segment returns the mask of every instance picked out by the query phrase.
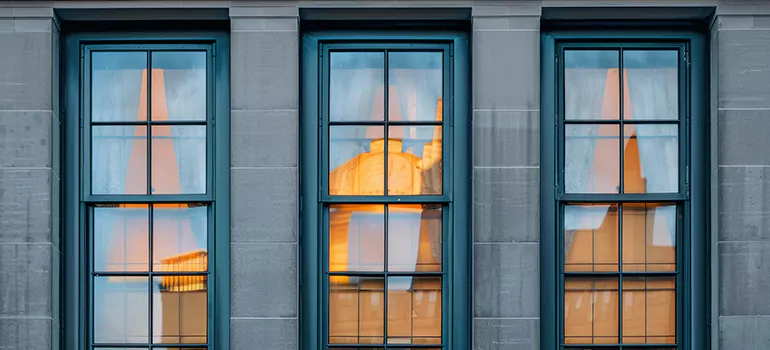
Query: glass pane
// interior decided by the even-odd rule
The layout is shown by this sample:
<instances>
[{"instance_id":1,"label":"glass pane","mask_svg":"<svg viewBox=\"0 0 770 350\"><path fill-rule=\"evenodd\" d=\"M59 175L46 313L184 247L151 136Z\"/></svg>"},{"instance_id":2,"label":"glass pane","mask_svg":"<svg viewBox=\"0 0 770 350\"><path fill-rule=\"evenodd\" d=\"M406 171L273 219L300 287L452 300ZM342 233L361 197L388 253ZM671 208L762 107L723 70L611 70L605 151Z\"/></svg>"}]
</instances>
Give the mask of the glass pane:
<instances>
[{"instance_id":1,"label":"glass pane","mask_svg":"<svg viewBox=\"0 0 770 350\"><path fill-rule=\"evenodd\" d=\"M152 194L181 194L206 193L206 126L152 126Z\"/></svg>"},{"instance_id":2,"label":"glass pane","mask_svg":"<svg viewBox=\"0 0 770 350\"><path fill-rule=\"evenodd\" d=\"M616 204L598 205L567 205L564 210L565 243L565 263L564 270L568 272L613 272L618 271L618 253L619 249L618 234L618 208Z\"/></svg>"},{"instance_id":3,"label":"glass pane","mask_svg":"<svg viewBox=\"0 0 770 350\"><path fill-rule=\"evenodd\" d=\"M624 193L678 193L679 157L678 125L673 124L645 125L633 125L625 124L624 129Z\"/></svg>"},{"instance_id":4,"label":"glass pane","mask_svg":"<svg viewBox=\"0 0 770 350\"><path fill-rule=\"evenodd\" d=\"M564 317L565 335L565 344L611 344L618 343L618 279L614 277L598 277L594 278L576 277L565 277Z\"/></svg>"},{"instance_id":5,"label":"glass pane","mask_svg":"<svg viewBox=\"0 0 770 350\"><path fill-rule=\"evenodd\" d=\"M437 195L442 193L442 170L443 164L442 149L442 126L390 126L388 133L389 142L388 147L388 195Z\"/></svg>"},{"instance_id":6,"label":"glass pane","mask_svg":"<svg viewBox=\"0 0 770 350\"><path fill-rule=\"evenodd\" d=\"M384 121L384 53L380 52L330 52L329 109L330 121ZM393 93L392 87L389 93Z\"/></svg>"},{"instance_id":7,"label":"glass pane","mask_svg":"<svg viewBox=\"0 0 770 350\"><path fill-rule=\"evenodd\" d=\"M93 126L92 131L92 154L91 185L93 194L147 194L147 126Z\"/></svg>"},{"instance_id":8,"label":"glass pane","mask_svg":"<svg viewBox=\"0 0 770 350\"><path fill-rule=\"evenodd\" d=\"M440 205L388 205L388 270L402 272L438 272L442 270L442 209Z\"/></svg>"},{"instance_id":9,"label":"glass pane","mask_svg":"<svg viewBox=\"0 0 770 350\"><path fill-rule=\"evenodd\" d=\"M620 100L619 85L620 81L619 72L619 55L617 50L566 50L565 54L564 71L564 112L566 120L589 119L619 120Z\"/></svg>"},{"instance_id":10,"label":"glass pane","mask_svg":"<svg viewBox=\"0 0 770 350\"><path fill-rule=\"evenodd\" d=\"M630 344L670 344L676 342L676 292L675 277L624 277L623 282L623 343Z\"/></svg>"},{"instance_id":11,"label":"glass pane","mask_svg":"<svg viewBox=\"0 0 770 350\"><path fill-rule=\"evenodd\" d=\"M441 344L442 318L442 286L440 277L399 277L388 277L388 344Z\"/></svg>"},{"instance_id":12,"label":"glass pane","mask_svg":"<svg viewBox=\"0 0 770 350\"><path fill-rule=\"evenodd\" d=\"M329 209L329 271L337 272L350 271L384 271L384 206L372 204L352 204L350 205L331 205Z\"/></svg>"},{"instance_id":13,"label":"glass pane","mask_svg":"<svg viewBox=\"0 0 770 350\"><path fill-rule=\"evenodd\" d=\"M619 193L620 162L619 145L619 125L565 125L565 169L564 173L565 189L567 193Z\"/></svg>"},{"instance_id":14,"label":"glass pane","mask_svg":"<svg viewBox=\"0 0 770 350\"><path fill-rule=\"evenodd\" d=\"M147 277L93 277L93 337L95 343L148 343L149 299L149 282Z\"/></svg>"},{"instance_id":15,"label":"glass pane","mask_svg":"<svg viewBox=\"0 0 770 350\"><path fill-rule=\"evenodd\" d=\"M205 276L165 276L153 278L153 343L198 344L207 343L207 290Z\"/></svg>"},{"instance_id":16,"label":"glass pane","mask_svg":"<svg viewBox=\"0 0 770 350\"><path fill-rule=\"evenodd\" d=\"M623 271L654 272L676 271L676 239L677 211L675 205L654 203L629 203L623 205Z\"/></svg>"},{"instance_id":17,"label":"glass pane","mask_svg":"<svg viewBox=\"0 0 770 350\"><path fill-rule=\"evenodd\" d=\"M142 204L121 204L116 207L98 207L93 209L93 248L94 270L100 272L121 272L126 271L139 272L148 271L149 253L149 216L148 205Z\"/></svg>"},{"instance_id":18,"label":"glass pane","mask_svg":"<svg viewBox=\"0 0 770 350\"><path fill-rule=\"evenodd\" d=\"M198 52L188 51L186 52L152 52L152 104L151 117L153 121L178 120L206 120L206 52Z\"/></svg>"},{"instance_id":19,"label":"glass pane","mask_svg":"<svg viewBox=\"0 0 770 350\"><path fill-rule=\"evenodd\" d=\"M146 120L146 93L147 89L146 84L147 56L146 52L92 52L91 57L91 121L112 122Z\"/></svg>"},{"instance_id":20,"label":"glass pane","mask_svg":"<svg viewBox=\"0 0 770 350\"><path fill-rule=\"evenodd\" d=\"M624 120L678 119L678 72L679 52L675 50L625 50L623 53L625 81L624 95Z\"/></svg>"},{"instance_id":21,"label":"glass pane","mask_svg":"<svg viewBox=\"0 0 770 350\"><path fill-rule=\"evenodd\" d=\"M380 278L336 276L329 281L329 343L336 344L382 344L384 331L384 279Z\"/></svg>"},{"instance_id":22,"label":"glass pane","mask_svg":"<svg viewBox=\"0 0 770 350\"><path fill-rule=\"evenodd\" d=\"M153 271L175 271L198 272L207 271L208 264L207 243L208 236L207 207L202 205L192 204L153 204Z\"/></svg>"},{"instance_id":23,"label":"glass pane","mask_svg":"<svg viewBox=\"0 0 770 350\"><path fill-rule=\"evenodd\" d=\"M329 195L384 195L385 172L384 167L384 128L380 126L331 126L330 130L329 163ZM394 144L393 149L397 149L398 145Z\"/></svg>"},{"instance_id":24,"label":"glass pane","mask_svg":"<svg viewBox=\"0 0 770 350\"><path fill-rule=\"evenodd\" d=\"M441 121L443 117L442 86L442 52L390 52L389 57L389 102L388 120L393 121Z\"/></svg>"}]
</instances>

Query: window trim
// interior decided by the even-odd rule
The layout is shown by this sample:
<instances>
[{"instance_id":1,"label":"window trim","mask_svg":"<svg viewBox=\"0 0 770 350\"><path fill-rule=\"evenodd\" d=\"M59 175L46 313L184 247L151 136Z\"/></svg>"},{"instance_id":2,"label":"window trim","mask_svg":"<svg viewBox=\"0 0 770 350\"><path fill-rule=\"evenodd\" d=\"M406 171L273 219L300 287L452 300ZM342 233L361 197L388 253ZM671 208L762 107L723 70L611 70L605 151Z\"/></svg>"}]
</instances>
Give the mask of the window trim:
<instances>
[{"instance_id":1,"label":"window trim","mask_svg":"<svg viewBox=\"0 0 770 350\"><path fill-rule=\"evenodd\" d=\"M326 31L303 33L301 57L300 160L300 324L299 331L300 349L322 349L325 342L321 337L324 333L323 326L325 316L322 272L318 263L323 255L320 233L324 222L323 205L338 201L324 192L326 176L320 174L328 167L319 163L328 157L319 155L321 142L320 133L324 124L319 112L323 105L319 99L321 81L319 63L324 51L319 50L322 43L351 43L362 42L388 45L411 42L428 43L442 43L450 46L449 54L452 65L446 68L452 78L450 89L452 102L448 103L450 95L445 97L445 110L453 111L453 119L443 127L451 127L451 149L445 145L445 165L452 176L444 175L444 191L441 195L406 197L377 197L377 203L405 203L433 202L453 205L452 213L443 214L448 216L446 231L460 233L449 236L445 245L453 248L451 266L445 266L444 271L450 289L447 293L449 304L445 308L449 315L443 315L442 328L449 329L444 349L469 349L471 345L471 302L471 249L469 244L471 236L470 217L470 117L469 89L470 85L468 39L466 34L457 32L407 31L373 31L369 32ZM354 198L344 197L345 203L372 202L373 197Z\"/></svg>"},{"instance_id":2,"label":"window trim","mask_svg":"<svg viewBox=\"0 0 770 350\"><path fill-rule=\"evenodd\" d=\"M681 268L684 291L676 291L681 297L681 314L676 315L682 318L679 350L708 349L709 306L709 266L707 258L709 253L709 222L706 218L709 200L709 153L708 74L706 36L696 29L662 30L640 25L640 28L624 28L608 30L585 30L555 29L541 34L541 135L540 144L541 156L540 189L541 235L541 318L540 339L541 349L559 349L560 343L559 335L562 322L559 318L559 308L562 303L559 285L559 234L558 230L559 210L557 189L560 169L558 95L556 89L560 88L556 73L559 66L556 55L559 45L565 42L587 41L596 43L610 41L663 43L680 42L689 46L685 59L689 67L685 80L687 89L683 101L686 121L689 125L689 142L685 142L690 154L681 154L679 159L689 156L689 169L679 169L689 173L689 187L679 192L684 195L690 192L689 201L683 202L682 207L689 207L689 220L684 223L688 237L682 241ZM601 200L616 201L638 197L631 195L608 195L591 197ZM655 200L653 196L646 195L644 200ZM680 131L680 137L686 136Z\"/></svg>"},{"instance_id":3,"label":"window trim","mask_svg":"<svg viewBox=\"0 0 770 350\"><path fill-rule=\"evenodd\" d=\"M89 209L85 202L96 199L85 186L84 157L91 153L81 147L87 144L81 135L80 125L85 121L85 98L83 88L81 72L86 45L93 44L115 45L138 44L145 46L160 46L173 48L174 44L201 44L210 45L212 64L207 74L212 80L208 83L212 90L209 109L212 115L209 126L216 126L207 132L209 152L207 163L207 176L214 176L206 194L196 195L126 195L99 195L99 201L110 201L155 203L204 200L211 202L213 225L210 241L214 244L209 250L213 252L213 262L209 277L213 279L213 290L208 302L209 338L212 348L229 348L230 340L230 176L230 83L229 32L216 32L190 31L186 32L106 33L75 32L65 35L62 51L63 57L61 86L62 104L62 195L61 202L62 212L62 241L61 272L62 349L84 349L89 347L87 310L91 309L86 286L89 263L86 259L88 223L86 213Z\"/></svg>"}]
</instances>

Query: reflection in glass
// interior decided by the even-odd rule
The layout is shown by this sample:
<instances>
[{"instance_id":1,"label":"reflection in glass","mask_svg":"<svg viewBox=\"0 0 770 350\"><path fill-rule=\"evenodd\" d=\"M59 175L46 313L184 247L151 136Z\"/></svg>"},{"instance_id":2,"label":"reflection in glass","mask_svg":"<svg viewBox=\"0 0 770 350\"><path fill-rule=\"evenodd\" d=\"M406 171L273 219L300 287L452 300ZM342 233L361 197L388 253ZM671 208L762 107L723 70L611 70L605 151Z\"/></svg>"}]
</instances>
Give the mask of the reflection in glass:
<instances>
[{"instance_id":1,"label":"reflection in glass","mask_svg":"<svg viewBox=\"0 0 770 350\"><path fill-rule=\"evenodd\" d=\"M411 277L397 276L399 277L388 277L388 344L441 344L442 296L441 277Z\"/></svg>"},{"instance_id":2,"label":"reflection in glass","mask_svg":"<svg viewBox=\"0 0 770 350\"><path fill-rule=\"evenodd\" d=\"M624 277L623 282L623 344L671 344L676 342L676 298L675 277Z\"/></svg>"},{"instance_id":3,"label":"reflection in glass","mask_svg":"<svg viewBox=\"0 0 770 350\"><path fill-rule=\"evenodd\" d=\"M619 193L620 162L619 143L619 125L584 125L565 125L565 168L564 175L565 189L567 193Z\"/></svg>"},{"instance_id":4,"label":"reflection in glass","mask_svg":"<svg viewBox=\"0 0 770 350\"><path fill-rule=\"evenodd\" d=\"M204 279L201 284L195 283L190 284L191 280L202 276L165 276L153 278L153 343L194 344L207 343L207 287Z\"/></svg>"},{"instance_id":5,"label":"reflection in glass","mask_svg":"<svg viewBox=\"0 0 770 350\"><path fill-rule=\"evenodd\" d=\"M441 180L443 162L442 153L442 126L390 126L388 133L389 140L388 159L388 195L436 195L442 193L442 178Z\"/></svg>"},{"instance_id":6,"label":"reflection in glass","mask_svg":"<svg viewBox=\"0 0 770 350\"><path fill-rule=\"evenodd\" d=\"M330 170L329 179L329 195L384 195L385 172L384 165L384 128L380 126L330 126L329 165ZM394 144L394 150L398 147Z\"/></svg>"},{"instance_id":7,"label":"reflection in glass","mask_svg":"<svg viewBox=\"0 0 770 350\"><path fill-rule=\"evenodd\" d=\"M152 126L152 194L177 194L206 193L206 126Z\"/></svg>"},{"instance_id":8,"label":"reflection in glass","mask_svg":"<svg viewBox=\"0 0 770 350\"><path fill-rule=\"evenodd\" d=\"M206 52L182 51L152 52L152 120L156 121L175 120L206 120Z\"/></svg>"},{"instance_id":9,"label":"reflection in glass","mask_svg":"<svg viewBox=\"0 0 770 350\"><path fill-rule=\"evenodd\" d=\"M564 311L565 343L570 344L609 344L618 343L618 279L614 277L599 277L595 278L575 277L565 277Z\"/></svg>"},{"instance_id":10,"label":"reflection in glass","mask_svg":"<svg viewBox=\"0 0 770 350\"><path fill-rule=\"evenodd\" d=\"M334 272L347 271L384 271L384 205L368 204L351 204L349 205L331 205L329 209L329 270ZM332 280L342 280L348 277L332 276Z\"/></svg>"},{"instance_id":11,"label":"reflection in glass","mask_svg":"<svg viewBox=\"0 0 770 350\"><path fill-rule=\"evenodd\" d=\"M618 208L616 204L607 205L569 205L564 208L565 250L565 272L597 272L601 271L608 272L618 271Z\"/></svg>"},{"instance_id":12,"label":"reflection in glass","mask_svg":"<svg viewBox=\"0 0 770 350\"><path fill-rule=\"evenodd\" d=\"M344 280L329 280L329 317L328 321L329 333L329 343L336 344L382 344L384 331L384 278L356 277L345 277Z\"/></svg>"},{"instance_id":13,"label":"reflection in glass","mask_svg":"<svg viewBox=\"0 0 770 350\"><path fill-rule=\"evenodd\" d=\"M153 204L153 271L174 271L197 272L207 271L208 262L207 253L207 207L202 205L188 204ZM194 277L201 280L197 283L203 283L203 276Z\"/></svg>"},{"instance_id":14,"label":"reflection in glass","mask_svg":"<svg viewBox=\"0 0 770 350\"><path fill-rule=\"evenodd\" d=\"M643 125L625 124L624 129L624 193L678 193L679 157L678 127L674 124L647 124Z\"/></svg>"},{"instance_id":15,"label":"reflection in glass","mask_svg":"<svg viewBox=\"0 0 770 350\"><path fill-rule=\"evenodd\" d=\"M384 120L384 52L331 52L330 56L329 99L329 112L331 121L361 121Z\"/></svg>"},{"instance_id":16,"label":"reflection in glass","mask_svg":"<svg viewBox=\"0 0 770 350\"><path fill-rule=\"evenodd\" d=\"M623 55L626 86L624 90L624 119L629 120L672 119L678 119L678 72L679 52L675 50L624 50Z\"/></svg>"},{"instance_id":17,"label":"reflection in glass","mask_svg":"<svg viewBox=\"0 0 770 350\"><path fill-rule=\"evenodd\" d=\"M623 205L623 271L649 272L653 272L676 271L676 229L677 219L676 206L656 203L628 203Z\"/></svg>"},{"instance_id":18,"label":"reflection in glass","mask_svg":"<svg viewBox=\"0 0 770 350\"><path fill-rule=\"evenodd\" d=\"M442 239L442 211L439 205L417 205L388 205L388 270L402 272L439 272L443 269L441 263Z\"/></svg>"},{"instance_id":19,"label":"reflection in glass","mask_svg":"<svg viewBox=\"0 0 770 350\"><path fill-rule=\"evenodd\" d=\"M135 272L148 271L149 251L149 217L148 204L136 204L130 205L124 204L117 207L97 207L93 209L93 248L94 270L100 272L107 272L130 271Z\"/></svg>"},{"instance_id":20,"label":"reflection in glass","mask_svg":"<svg viewBox=\"0 0 770 350\"><path fill-rule=\"evenodd\" d=\"M146 120L146 107L142 111L140 107L140 98L146 94L146 82L147 56L145 52L92 52L91 57L91 121L112 122Z\"/></svg>"},{"instance_id":21,"label":"reflection in glass","mask_svg":"<svg viewBox=\"0 0 770 350\"><path fill-rule=\"evenodd\" d=\"M389 114L388 119L392 121L442 121L442 113L440 109L442 96L442 52L389 52L389 59Z\"/></svg>"},{"instance_id":22,"label":"reflection in glass","mask_svg":"<svg viewBox=\"0 0 770 350\"><path fill-rule=\"evenodd\" d=\"M565 59L564 67L564 114L566 120L587 119L601 119L618 120L620 107L619 70L619 55L617 50L567 50L564 55Z\"/></svg>"},{"instance_id":23,"label":"reflection in glass","mask_svg":"<svg viewBox=\"0 0 770 350\"><path fill-rule=\"evenodd\" d=\"M93 194L147 194L147 130L146 126L92 126L92 140L91 189Z\"/></svg>"},{"instance_id":24,"label":"reflection in glass","mask_svg":"<svg viewBox=\"0 0 770 350\"><path fill-rule=\"evenodd\" d=\"M148 334L149 282L147 277L94 277L93 282L93 338L95 343L148 343Z\"/></svg>"}]
</instances>

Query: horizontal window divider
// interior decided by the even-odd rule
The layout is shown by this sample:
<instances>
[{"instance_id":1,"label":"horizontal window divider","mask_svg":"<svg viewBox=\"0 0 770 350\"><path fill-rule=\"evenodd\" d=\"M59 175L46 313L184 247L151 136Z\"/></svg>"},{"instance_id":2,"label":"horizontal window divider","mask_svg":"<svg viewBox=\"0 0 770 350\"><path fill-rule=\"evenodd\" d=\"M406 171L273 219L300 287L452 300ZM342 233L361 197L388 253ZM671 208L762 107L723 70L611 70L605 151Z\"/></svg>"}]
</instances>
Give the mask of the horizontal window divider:
<instances>
[{"instance_id":1,"label":"horizontal window divider","mask_svg":"<svg viewBox=\"0 0 770 350\"><path fill-rule=\"evenodd\" d=\"M603 124L618 125L622 123L631 125L631 124L635 125L639 124L650 125L648 124L657 125L676 125L680 123L680 119L645 119L627 120L614 119L610 120L606 119L570 119L566 120L563 120L563 124L568 125Z\"/></svg>"},{"instance_id":2,"label":"horizontal window divider","mask_svg":"<svg viewBox=\"0 0 770 350\"><path fill-rule=\"evenodd\" d=\"M383 348L386 344L335 344L329 343L325 345L329 348L341 348L360 349L364 349L368 350L374 348ZM441 344L400 344L390 343L386 345L391 348L396 348L400 349L409 348L428 348L432 349L437 348L441 348L445 345ZM414 338L420 338L419 336Z\"/></svg>"},{"instance_id":3,"label":"horizontal window divider","mask_svg":"<svg viewBox=\"0 0 770 350\"><path fill-rule=\"evenodd\" d=\"M422 196L416 195L414 196L324 196L319 200L323 204L405 204L447 204L451 202L449 196Z\"/></svg>"},{"instance_id":4,"label":"horizontal window divider","mask_svg":"<svg viewBox=\"0 0 770 350\"><path fill-rule=\"evenodd\" d=\"M190 271L166 271L144 272L139 272L129 271L127 272L95 272L91 274L95 277L153 277L157 276L161 277L168 276L174 277L201 276L206 276L211 273L207 271L196 272Z\"/></svg>"},{"instance_id":5,"label":"horizontal window divider","mask_svg":"<svg viewBox=\"0 0 770 350\"><path fill-rule=\"evenodd\" d=\"M561 346L566 350L583 350L586 348L605 348L624 349L647 348L653 348L658 349L662 348L667 349L674 349L678 348L678 343L670 344L634 344L630 343L622 344L593 344L587 343L585 344L562 344ZM635 336L625 336L628 337L637 337Z\"/></svg>"},{"instance_id":6,"label":"horizontal window divider","mask_svg":"<svg viewBox=\"0 0 770 350\"><path fill-rule=\"evenodd\" d=\"M686 195L679 193L666 193L644 194L562 194L556 199L563 204L575 204L608 203L671 203L684 202L688 200Z\"/></svg>"},{"instance_id":7,"label":"horizontal window divider","mask_svg":"<svg viewBox=\"0 0 770 350\"><path fill-rule=\"evenodd\" d=\"M397 121L329 121L328 124L330 126L386 126L384 125L393 126L442 126L444 123L441 121L429 121L425 120L413 121L408 121L401 120Z\"/></svg>"},{"instance_id":8,"label":"horizontal window divider","mask_svg":"<svg viewBox=\"0 0 770 350\"><path fill-rule=\"evenodd\" d=\"M417 272L404 271L384 272L372 272L366 271L348 272L334 271L332 272L325 272L326 275L331 276L363 277L388 277L392 276L397 277L439 277L444 276L444 272L427 272L423 271Z\"/></svg>"},{"instance_id":9,"label":"horizontal window divider","mask_svg":"<svg viewBox=\"0 0 770 350\"><path fill-rule=\"evenodd\" d=\"M200 125L198 126L203 126L207 125L208 121L206 120L164 120L152 121L152 119L149 123L152 126L160 126L164 125L175 126L184 126L188 125L193 126ZM92 121L91 124L93 126L144 126L149 125L147 121Z\"/></svg>"},{"instance_id":10,"label":"horizontal window divider","mask_svg":"<svg viewBox=\"0 0 770 350\"><path fill-rule=\"evenodd\" d=\"M613 272L602 271L594 272L581 272L583 271L567 272L566 271L561 273L567 277L610 277L614 276L633 277L663 277L670 276L672 277L677 275L679 271L653 271L647 272L635 271Z\"/></svg>"},{"instance_id":11,"label":"horizontal window divider","mask_svg":"<svg viewBox=\"0 0 770 350\"><path fill-rule=\"evenodd\" d=\"M103 204L107 203L120 204L140 204L173 203L187 204L188 203L202 203L209 204L213 203L213 194L205 194L187 195L173 194L151 195L92 195L86 195L83 201L86 205L93 204Z\"/></svg>"},{"instance_id":12,"label":"horizontal window divider","mask_svg":"<svg viewBox=\"0 0 770 350\"><path fill-rule=\"evenodd\" d=\"M156 343L92 343L92 347L96 347L99 350L102 348L108 348L104 350L112 348L122 349L123 348L138 348L142 349L153 348L157 349L176 348L208 348L208 344L193 344Z\"/></svg>"}]
</instances>

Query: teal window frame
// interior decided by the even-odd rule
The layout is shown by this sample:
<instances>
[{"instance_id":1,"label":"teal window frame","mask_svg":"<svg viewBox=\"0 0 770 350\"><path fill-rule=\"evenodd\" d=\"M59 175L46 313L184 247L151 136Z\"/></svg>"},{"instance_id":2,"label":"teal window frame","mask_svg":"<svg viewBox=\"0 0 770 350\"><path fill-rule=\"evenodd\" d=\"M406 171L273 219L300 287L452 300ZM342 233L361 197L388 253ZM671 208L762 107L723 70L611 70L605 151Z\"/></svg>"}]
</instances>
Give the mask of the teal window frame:
<instances>
[{"instance_id":1,"label":"teal window frame","mask_svg":"<svg viewBox=\"0 0 770 350\"><path fill-rule=\"evenodd\" d=\"M339 203L367 203L386 204L429 203L441 204L444 208L443 226L444 242L443 252L442 329L443 346L417 345L412 348L470 349L471 345L470 316L471 276L470 253L470 125L468 37L465 33L422 31L358 31L354 34L346 31L325 31L302 34L302 53L300 147L300 217L300 349L328 349L325 268L328 264L324 246L324 240L328 216L326 206ZM328 76L328 52L338 50L387 50L440 51L444 53L444 148L443 194L439 195L399 196L328 196L328 143L325 135L329 125L325 100L329 90L324 83ZM386 342L385 344L333 345L334 348L371 348L404 347Z\"/></svg>"},{"instance_id":2,"label":"teal window frame","mask_svg":"<svg viewBox=\"0 0 770 350\"><path fill-rule=\"evenodd\" d=\"M65 36L62 88L62 242L62 316L63 322L62 349L89 349L93 346L91 330L92 308L89 283L91 270L89 227L94 205L123 203L144 204L175 203L205 203L208 208L208 252L207 343L203 344L210 349L229 348L230 286L230 120L229 35L225 32L147 32L139 34L112 33L72 33ZM114 195L91 194L90 177L90 70L89 58L92 51L205 51L207 58L207 119L196 124L207 126L206 139L206 192L202 194ZM124 347L149 349L148 344L114 344ZM149 343L152 348L167 346Z\"/></svg>"},{"instance_id":3,"label":"teal window frame","mask_svg":"<svg viewBox=\"0 0 770 350\"><path fill-rule=\"evenodd\" d=\"M574 29L567 24L545 30L541 36L541 193L540 197L541 223L541 349L625 349L664 348L684 350L708 348L709 309L709 234L707 212L710 195L708 181L709 158L708 69L706 39L703 28L695 24L662 29L660 23L636 23L632 26L627 23L602 23L589 27L582 23L583 28L609 28L605 29ZM624 48L675 49L679 51L680 78L679 113L680 147L679 192L670 194L564 194L564 146L563 85L561 74L564 65L563 51L568 48ZM622 346L609 344L577 345L561 344L564 336L563 243L563 206L568 203L627 203L648 202L676 203L678 212L683 218L677 228L677 272L671 275L677 277L677 345L661 344L626 344ZM601 276L601 273L586 273L585 276ZM651 276L655 273L640 273L634 275ZM629 273L612 273L621 276Z\"/></svg>"}]
</instances>

